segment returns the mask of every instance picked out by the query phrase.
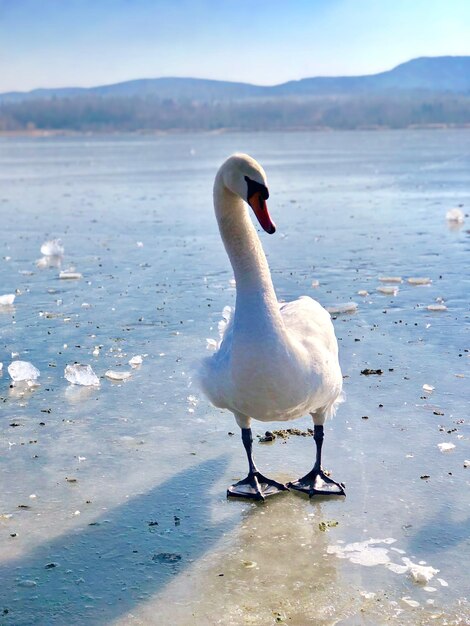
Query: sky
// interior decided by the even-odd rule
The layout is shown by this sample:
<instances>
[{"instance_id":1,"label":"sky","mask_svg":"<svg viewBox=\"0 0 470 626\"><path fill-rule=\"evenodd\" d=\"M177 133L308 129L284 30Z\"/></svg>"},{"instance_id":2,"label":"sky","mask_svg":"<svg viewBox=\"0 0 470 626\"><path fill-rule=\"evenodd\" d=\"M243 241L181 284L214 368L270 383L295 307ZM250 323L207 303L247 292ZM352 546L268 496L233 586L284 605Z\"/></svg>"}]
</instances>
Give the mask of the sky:
<instances>
[{"instance_id":1,"label":"sky","mask_svg":"<svg viewBox=\"0 0 470 626\"><path fill-rule=\"evenodd\" d=\"M311 76L370 74L389 69L400 63L419 56L470 55L470 0L0 0L0 92L28 90L41 87L90 86L119 82L132 79L171 76L207 78L270 85Z\"/></svg>"}]
</instances>

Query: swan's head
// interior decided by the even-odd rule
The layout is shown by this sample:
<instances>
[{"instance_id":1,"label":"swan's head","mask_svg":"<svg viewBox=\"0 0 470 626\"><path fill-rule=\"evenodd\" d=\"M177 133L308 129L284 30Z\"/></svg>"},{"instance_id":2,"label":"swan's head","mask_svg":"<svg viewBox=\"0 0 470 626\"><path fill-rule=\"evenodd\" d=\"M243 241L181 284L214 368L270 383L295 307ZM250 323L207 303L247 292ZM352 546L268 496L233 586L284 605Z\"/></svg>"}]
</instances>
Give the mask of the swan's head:
<instances>
[{"instance_id":1,"label":"swan's head","mask_svg":"<svg viewBox=\"0 0 470 626\"><path fill-rule=\"evenodd\" d=\"M257 161L248 155L244 154L234 154L225 161L220 170L222 174L224 185L233 193L239 196L250 205L263 229L270 234L274 233L276 229L275 225L270 216L267 207L266 201L269 197L269 193L265 173L263 169Z\"/></svg>"}]
</instances>

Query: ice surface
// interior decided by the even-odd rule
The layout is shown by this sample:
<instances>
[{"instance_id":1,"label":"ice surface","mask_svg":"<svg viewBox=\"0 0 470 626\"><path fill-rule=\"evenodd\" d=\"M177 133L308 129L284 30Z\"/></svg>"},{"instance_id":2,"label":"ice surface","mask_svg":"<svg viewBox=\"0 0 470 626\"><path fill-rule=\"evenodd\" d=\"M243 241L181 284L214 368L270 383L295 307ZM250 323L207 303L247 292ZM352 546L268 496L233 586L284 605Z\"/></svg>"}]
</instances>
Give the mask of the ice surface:
<instances>
[{"instance_id":1,"label":"ice surface","mask_svg":"<svg viewBox=\"0 0 470 626\"><path fill-rule=\"evenodd\" d=\"M357 312L358 308L358 304L354 302L348 302L346 303L337 304L325 307L327 311L331 314L344 314L353 313Z\"/></svg>"},{"instance_id":2,"label":"ice surface","mask_svg":"<svg viewBox=\"0 0 470 626\"><path fill-rule=\"evenodd\" d=\"M14 302L15 298L15 294L6 294L0 296L0 306L5 306L12 305Z\"/></svg>"},{"instance_id":3,"label":"ice surface","mask_svg":"<svg viewBox=\"0 0 470 626\"><path fill-rule=\"evenodd\" d=\"M99 379L89 364L70 364L65 367L64 374L65 379L74 385L91 386L96 386L100 385Z\"/></svg>"},{"instance_id":4,"label":"ice surface","mask_svg":"<svg viewBox=\"0 0 470 626\"><path fill-rule=\"evenodd\" d=\"M0 230L0 294L20 289L25 294L15 312L0 311L4 373L0 380L0 512L14 516L0 521L0 612L4 625L69 623L84 626L96 620L115 626L165 624L272 624L274 611L285 612L289 624L363 623L396 626L426 626L443 622L469 624L467 508L470 452L467 381L453 375L464 370L468 340L468 235L448 230L444 213L468 188L470 129L337 133L178 135L22 138L2 138L1 208L16 219L4 221ZM351 486L347 500L305 499L288 493L261 506L224 500L227 486L246 475L246 460L237 425L229 411L214 408L200 395L190 373L194 361L207 355L205 337L217 338L217 323L224 304L236 304L231 269L219 238L211 204L212 177L222 157L241 147L258 155L272 183L273 215L286 239L261 233L278 298L288 302L310 291L312 278L320 278L319 301L329 304L357 298L359 312L332 320L338 337L346 400L325 428L324 465ZM255 459L261 471L282 482L302 475L312 466L313 442L292 437L269 447L255 445ZM66 234L74 244L73 264L83 275L82 281L58 281L59 270L36 270L34 277L17 273L33 266L45 233ZM62 378L66 363L101 363L98 376L110 369L131 371L130 357L149 351L152 360L124 384L101 379L101 387L72 385ZM387 552L390 562L367 567L327 553L328 543L343 540L342 547L370 538L397 537L397 543L368 545ZM13 394L7 370L12 350L40 369L42 386L34 393ZM435 619L426 614L428 594L411 577L402 555L442 570L432 578ZM395 301L374 291L380 275L431 277L433 282L420 291L406 281ZM435 416L422 383L435 385L442 416ZM444 293L450 312L433 314L425 306ZM154 563L151 554L181 553L181 563ZM355 218L338 229L338 208L346 204ZM321 519L338 519L339 525L325 534L317 529ZM281 426L252 421L253 436ZM305 430L313 425L308 415L287 425ZM61 312L73 321L38 316L40 311ZM382 377L359 376L366 367L383 369ZM455 450L441 454L438 442L455 442ZM35 589L20 588L17 580L37 580ZM184 160L190 145L198 145L198 156ZM400 597L421 602L419 614ZM158 246L145 241L146 233L157 233ZM280 206L295 193L299 204ZM245 569L242 560L257 562L257 568ZM361 590L377 594L373 601L361 596ZM90 357L95 346L102 346L98 358ZM370 298L355 295L358 290L370 291ZM53 570L44 568L51 560L60 564ZM450 586L434 583L440 574ZM77 476L78 484L67 483L66 477ZM187 396L199 397L195 407Z\"/></svg>"},{"instance_id":5,"label":"ice surface","mask_svg":"<svg viewBox=\"0 0 470 626\"><path fill-rule=\"evenodd\" d=\"M8 372L13 381L17 382L22 381L35 381L40 375L40 371L33 365L29 362L20 360L16 360L11 363L8 367Z\"/></svg>"},{"instance_id":6,"label":"ice surface","mask_svg":"<svg viewBox=\"0 0 470 626\"><path fill-rule=\"evenodd\" d=\"M105 376L109 379L115 381L123 381L129 379L132 375L132 373L127 371L122 371L108 370L105 372Z\"/></svg>"},{"instance_id":7,"label":"ice surface","mask_svg":"<svg viewBox=\"0 0 470 626\"><path fill-rule=\"evenodd\" d=\"M446 215L446 219L451 222L462 223L464 222L465 216L464 212L461 209L457 207L447 211Z\"/></svg>"},{"instance_id":8,"label":"ice surface","mask_svg":"<svg viewBox=\"0 0 470 626\"><path fill-rule=\"evenodd\" d=\"M64 253L64 247L60 239L54 239L46 241L42 244L40 250L43 255L47 257L50 256L62 256Z\"/></svg>"}]
</instances>

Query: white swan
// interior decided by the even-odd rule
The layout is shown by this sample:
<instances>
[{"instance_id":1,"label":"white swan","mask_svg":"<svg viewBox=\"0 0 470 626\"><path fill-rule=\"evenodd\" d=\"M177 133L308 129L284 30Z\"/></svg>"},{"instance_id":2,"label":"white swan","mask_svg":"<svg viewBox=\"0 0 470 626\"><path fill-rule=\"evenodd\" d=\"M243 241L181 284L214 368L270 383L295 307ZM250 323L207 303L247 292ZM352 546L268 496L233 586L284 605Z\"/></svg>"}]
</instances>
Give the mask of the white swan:
<instances>
[{"instance_id":1,"label":"white swan","mask_svg":"<svg viewBox=\"0 0 470 626\"><path fill-rule=\"evenodd\" d=\"M216 354L203 360L199 379L203 390L214 406L231 410L242 432L242 440L248 457L249 471L247 478L230 487L226 495L262 499L289 487L313 495L344 495L344 485L327 477L320 466L324 419L333 413L342 391L342 375L338 360L338 345L329 313L317 301L305 296L289 303L278 303L267 262L258 236L249 216L244 200L249 203L264 231L273 234L276 228L267 211L266 200L269 195L264 170L252 157L236 153L225 161L216 175L214 186L214 206L221 236L234 271L236 282L236 307ZM287 486L262 476L253 461L251 419L266 421L295 419L308 412L313 416L316 459L312 472Z\"/></svg>"}]
</instances>

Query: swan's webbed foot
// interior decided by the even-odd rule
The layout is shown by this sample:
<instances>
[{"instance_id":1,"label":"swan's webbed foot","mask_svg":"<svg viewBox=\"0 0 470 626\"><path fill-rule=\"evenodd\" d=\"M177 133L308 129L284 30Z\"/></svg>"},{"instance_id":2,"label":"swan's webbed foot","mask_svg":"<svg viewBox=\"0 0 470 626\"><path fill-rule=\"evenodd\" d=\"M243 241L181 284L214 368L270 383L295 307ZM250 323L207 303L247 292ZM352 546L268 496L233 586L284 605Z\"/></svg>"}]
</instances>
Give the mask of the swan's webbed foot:
<instances>
[{"instance_id":1,"label":"swan's webbed foot","mask_svg":"<svg viewBox=\"0 0 470 626\"><path fill-rule=\"evenodd\" d=\"M266 477L256 470L257 471L250 472L246 478L229 487L227 491L227 497L239 497L260 500L265 500L266 497L271 496L282 491L288 490L287 486L283 484Z\"/></svg>"},{"instance_id":2,"label":"swan's webbed foot","mask_svg":"<svg viewBox=\"0 0 470 626\"><path fill-rule=\"evenodd\" d=\"M311 497L316 495L327 496L345 496L345 486L343 483L339 483L329 478L321 468L314 467L310 472L303 477L295 481L287 483L287 486L292 489L306 493Z\"/></svg>"}]
</instances>

